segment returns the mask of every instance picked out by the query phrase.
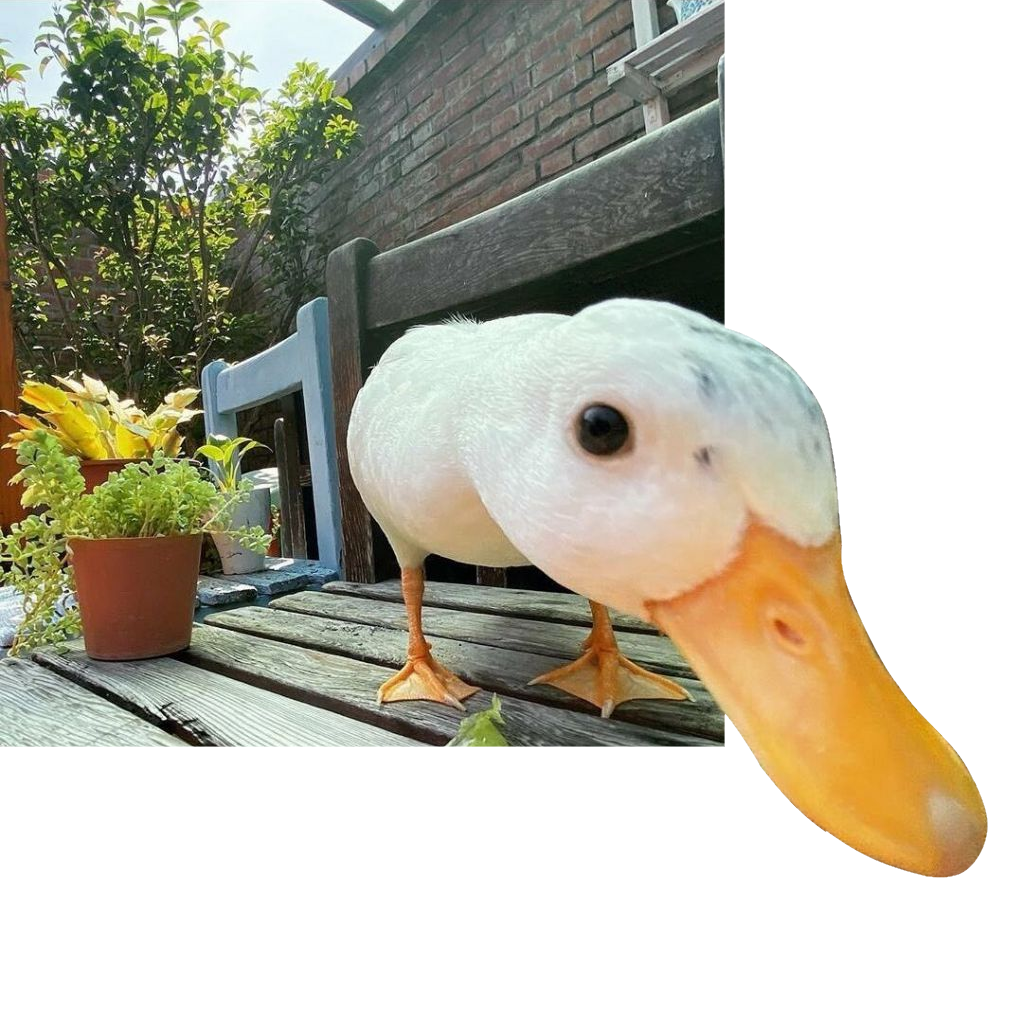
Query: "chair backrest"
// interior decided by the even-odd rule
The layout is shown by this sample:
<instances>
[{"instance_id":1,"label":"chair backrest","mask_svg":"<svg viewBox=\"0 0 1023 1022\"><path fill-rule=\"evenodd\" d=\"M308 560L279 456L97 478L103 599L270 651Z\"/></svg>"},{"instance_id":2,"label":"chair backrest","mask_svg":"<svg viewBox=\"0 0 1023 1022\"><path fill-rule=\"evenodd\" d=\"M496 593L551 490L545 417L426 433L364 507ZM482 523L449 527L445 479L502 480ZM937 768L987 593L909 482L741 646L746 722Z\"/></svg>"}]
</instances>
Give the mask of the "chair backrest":
<instances>
[{"instance_id":1,"label":"chair backrest","mask_svg":"<svg viewBox=\"0 0 1023 1022\"><path fill-rule=\"evenodd\" d=\"M237 436L237 412L293 395L300 395L304 411L315 516L318 560L341 571L339 477L333 402L331 396L331 352L325 298L316 298L298 311L296 333L252 357L234 365L218 360L207 365L201 374L206 432Z\"/></svg>"},{"instance_id":2,"label":"chair backrest","mask_svg":"<svg viewBox=\"0 0 1023 1022\"><path fill-rule=\"evenodd\" d=\"M574 311L602 298L625 294L664 297L721 317L723 310L723 245L724 191L719 109L716 101L550 183L422 239L382 253L367 239L354 239L329 254L327 273L336 447L342 454L339 477L345 575L351 581L372 582L389 554L354 485L344 453L351 407L368 373L387 346L414 324L435 321L454 312L493 316L536 311ZM672 266L671 285L665 289L663 266ZM651 285L652 267L660 266L659 284Z\"/></svg>"}]
</instances>

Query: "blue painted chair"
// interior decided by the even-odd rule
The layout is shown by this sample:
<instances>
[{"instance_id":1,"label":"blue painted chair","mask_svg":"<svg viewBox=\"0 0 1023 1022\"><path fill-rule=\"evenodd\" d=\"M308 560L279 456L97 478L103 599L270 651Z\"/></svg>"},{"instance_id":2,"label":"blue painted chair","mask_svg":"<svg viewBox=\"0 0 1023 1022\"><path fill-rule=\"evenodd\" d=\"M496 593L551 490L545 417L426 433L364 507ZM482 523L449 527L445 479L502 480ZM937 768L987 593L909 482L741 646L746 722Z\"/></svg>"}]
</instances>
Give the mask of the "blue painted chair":
<instances>
[{"instance_id":1,"label":"blue painted chair","mask_svg":"<svg viewBox=\"0 0 1023 1022\"><path fill-rule=\"evenodd\" d=\"M302 307L297 314L297 329L294 334L264 351L232 366L221 359L208 364L201 373L206 433L237 436L237 412L292 396L295 401L301 399L305 420L316 529L318 561L340 571L342 559L338 466L331 382L331 360L326 298L317 298ZM281 498L285 500L285 480L281 480ZM277 430L278 446L284 431ZM279 463L285 452L278 450Z\"/></svg>"}]
</instances>

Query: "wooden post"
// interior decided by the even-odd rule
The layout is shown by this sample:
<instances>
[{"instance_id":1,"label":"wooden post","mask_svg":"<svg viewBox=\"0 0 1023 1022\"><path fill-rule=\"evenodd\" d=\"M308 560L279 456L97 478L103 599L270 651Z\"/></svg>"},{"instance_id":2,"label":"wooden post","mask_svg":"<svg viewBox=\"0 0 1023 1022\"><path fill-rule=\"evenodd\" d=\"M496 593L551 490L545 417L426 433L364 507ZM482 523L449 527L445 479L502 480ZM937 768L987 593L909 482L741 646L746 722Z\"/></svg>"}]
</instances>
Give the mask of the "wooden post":
<instances>
[{"instance_id":1,"label":"wooden post","mask_svg":"<svg viewBox=\"0 0 1023 1022\"><path fill-rule=\"evenodd\" d=\"M308 555L304 513L303 495L300 480L300 463L297 424L298 402L295 394L288 394L281 400L286 414L274 422L275 452L278 470L279 502L281 517L281 544L282 556L305 559Z\"/></svg>"},{"instance_id":2,"label":"wooden post","mask_svg":"<svg viewBox=\"0 0 1023 1022\"><path fill-rule=\"evenodd\" d=\"M369 369L365 307L367 298L366 281L368 265L379 249L368 239L357 238L330 252L327 263L326 286L329 312L334 420L339 466L339 485L343 543L344 578L349 581L377 582L377 567L374 549L373 523L352 478L347 455L347 434L352 407Z\"/></svg>"},{"instance_id":3,"label":"wooden post","mask_svg":"<svg viewBox=\"0 0 1023 1022\"><path fill-rule=\"evenodd\" d=\"M637 49L656 38L659 33L659 27L656 0L632 0L635 45ZM667 99L661 94L643 101L643 109L646 133L650 133L666 125L670 119Z\"/></svg>"},{"instance_id":4,"label":"wooden post","mask_svg":"<svg viewBox=\"0 0 1023 1022\"><path fill-rule=\"evenodd\" d=\"M7 227L4 186L4 158L0 153L0 408L18 410L18 391L14 345L14 328L9 260L7 242ZM6 528L22 518L25 513L20 504L20 488L7 485L17 470L15 452L11 450L0 450L0 527ZM14 425L5 415L0 420L0 445L5 442Z\"/></svg>"}]
</instances>

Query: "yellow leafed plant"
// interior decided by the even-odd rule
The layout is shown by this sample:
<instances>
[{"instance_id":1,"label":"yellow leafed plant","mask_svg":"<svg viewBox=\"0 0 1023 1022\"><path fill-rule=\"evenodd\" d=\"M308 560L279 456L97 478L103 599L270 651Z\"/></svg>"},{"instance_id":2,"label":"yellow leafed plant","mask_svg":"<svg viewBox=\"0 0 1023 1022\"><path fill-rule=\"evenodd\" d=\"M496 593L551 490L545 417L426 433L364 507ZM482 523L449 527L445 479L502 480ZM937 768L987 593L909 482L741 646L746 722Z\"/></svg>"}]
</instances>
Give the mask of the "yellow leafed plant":
<instances>
[{"instance_id":1,"label":"yellow leafed plant","mask_svg":"<svg viewBox=\"0 0 1023 1022\"><path fill-rule=\"evenodd\" d=\"M37 381L29 381L22 387L21 400L40 414L36 415L2 411L21 426L23 430L11 433L5 446L14 448L34 430L41 428L55 437L65 451L82 459L149 459L158 451L174 458L180 451L182 438L176 429L202 411L189 407L199 395L198 389L186 388L167 394L162 404L151 413L144 413L131 399L122 399L98 380L85 375L79 379L53 377L65 389Z\"/></svg>"}]
</instances>

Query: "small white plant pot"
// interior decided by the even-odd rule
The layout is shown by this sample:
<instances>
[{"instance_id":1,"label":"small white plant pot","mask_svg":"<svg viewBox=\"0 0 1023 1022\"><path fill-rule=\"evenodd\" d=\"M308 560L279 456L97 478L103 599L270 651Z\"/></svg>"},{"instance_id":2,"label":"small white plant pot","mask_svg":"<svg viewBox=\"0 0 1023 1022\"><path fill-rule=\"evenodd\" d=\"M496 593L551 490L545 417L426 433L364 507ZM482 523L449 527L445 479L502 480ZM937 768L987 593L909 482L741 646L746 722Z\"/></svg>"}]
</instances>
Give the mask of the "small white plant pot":
<instances>
[{"instance_id":1,"label":"small white plant pot","mask_svg":"<svg viewBox=\"0 0 1023 1022\"><path fill-rule=\"evenodd\" d=\"M264 570L265 566L265 555L249 551L237 540L224 533L212 533L212 538L221 557L223 573L227 575L241 574ZM256 525L266 531L270 520L270 491L266 488L254 489L247 500L238 505L233 512L230 524L231 530L238 530Z\"/></svg>"}]
</instances>

